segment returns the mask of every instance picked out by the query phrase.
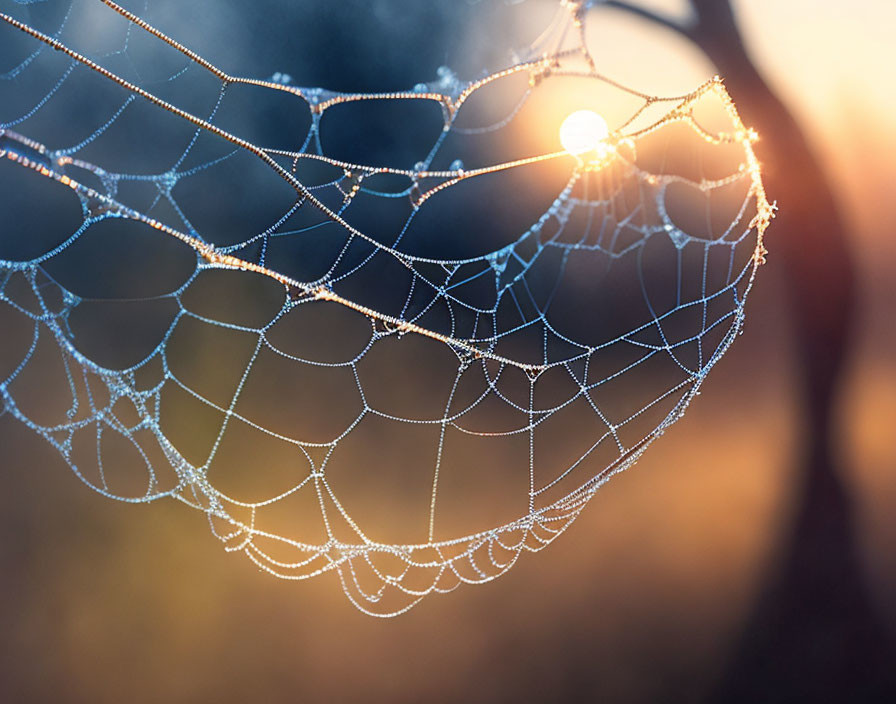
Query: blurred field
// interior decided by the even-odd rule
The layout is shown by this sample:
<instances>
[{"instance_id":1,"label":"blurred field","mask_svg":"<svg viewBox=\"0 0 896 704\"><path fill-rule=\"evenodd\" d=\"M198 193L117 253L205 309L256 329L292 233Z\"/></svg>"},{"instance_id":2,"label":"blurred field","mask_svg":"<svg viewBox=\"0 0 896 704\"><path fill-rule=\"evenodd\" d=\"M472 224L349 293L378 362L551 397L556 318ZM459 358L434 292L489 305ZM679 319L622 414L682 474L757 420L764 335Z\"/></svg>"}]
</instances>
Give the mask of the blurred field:
<instances>
[{"instance_id":1,"label":"blurred field","mask_svg":"<svg viewBox=\"0 0 896 704\"><path fill-rule=\"evenodd\" d=\"M534 692L546 697L592 691L613 701L693 700L706 692L719 675L788 515L796 425L788 381L786 330L776 310L772 268L754 300L747 333L718 368L686 416L633 470L609 482L564 537L542 553L525 558L510 574L492 584L429 599L403 618L383 623L358 614L343 597L334 576L299 584L285 583L256 572L243 558L227 556L208 532L203 517L172 501L134 507L111 502L88 491L42 441L3 418L0 430L8 456L3 516L4 621L10 625L3 677L7 690L34 702L63 695L70 701L187 701L196 700L334 701L362 698L368 701L499 701Z\"/></svg>"}]
</instances>

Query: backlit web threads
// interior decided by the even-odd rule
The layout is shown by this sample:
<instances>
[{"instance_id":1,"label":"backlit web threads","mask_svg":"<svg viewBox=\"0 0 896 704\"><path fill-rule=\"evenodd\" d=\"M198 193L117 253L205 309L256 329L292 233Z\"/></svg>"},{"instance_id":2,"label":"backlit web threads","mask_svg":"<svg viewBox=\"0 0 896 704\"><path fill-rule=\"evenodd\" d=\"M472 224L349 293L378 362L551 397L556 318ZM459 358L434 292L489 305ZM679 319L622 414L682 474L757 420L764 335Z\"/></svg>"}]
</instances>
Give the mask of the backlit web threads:
<instances>
[{"instance_id":1,"label":"backlit web threads","mask_svg":"<svg viewBox=\"0 0 896 704\"><path fill-rule=\"evenodd\" d=\"M139 503L169 496L204 512L223 545L277 576L295 580L335 571L347 595L360 609L379 615L401 613L428 594L493 579L561 534L608 477L628 467L683 411L741 328L746 297L765 252L761 237L772 215L747 130L718 78L685 95L662 99L622 87L597 73L579 29L582 18L564 3L542 37L503 68L466 81L445 67L405 91L370 94L300 87L282 72L268 81L231 76L114 2L76 3L49 22L22 5L1 16L2 38L20 54L1 68L0 194L10 222L0 242L0 300L9 337L0 374L2 407L57 448L81 479L105 496ZM79 13L100 13L117 48L79 47ZM565 120L582 112L587 113L563 138Z\"/></svg>"}]
</instances>

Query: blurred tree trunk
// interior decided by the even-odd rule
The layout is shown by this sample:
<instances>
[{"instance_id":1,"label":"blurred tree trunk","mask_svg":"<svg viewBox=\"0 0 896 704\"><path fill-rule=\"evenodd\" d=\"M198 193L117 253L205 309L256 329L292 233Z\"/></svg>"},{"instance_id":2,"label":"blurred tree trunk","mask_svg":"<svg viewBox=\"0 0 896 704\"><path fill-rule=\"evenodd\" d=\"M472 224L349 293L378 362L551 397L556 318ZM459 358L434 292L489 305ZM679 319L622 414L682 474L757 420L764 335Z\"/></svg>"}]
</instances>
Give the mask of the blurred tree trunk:
<instances>
[{"instance_id":1,"label":"blurred tree trunk","mask_svg":"<svg viewBox=\"0 0 896 704\"><path fill-rule=\"evenodd\" d=\"M771 258L780 257L793 324L804 400L803 468L792 529L760 597L730 668L717 693L719 702L749 702L844 701L896 701L896 685L893 674L896 656L869 602L861 574L850 501L836 465L836 397L848 350L855 303L855 280L844 224L831 186L795 119L758 72L745 49L729 0L690 0L694 20L686 25L625 2L604 3L661 24L693 41L716 66L745 123L761 135L756 147L769 197L780 207L767 239Z\"/></svg>"}]
</instances>

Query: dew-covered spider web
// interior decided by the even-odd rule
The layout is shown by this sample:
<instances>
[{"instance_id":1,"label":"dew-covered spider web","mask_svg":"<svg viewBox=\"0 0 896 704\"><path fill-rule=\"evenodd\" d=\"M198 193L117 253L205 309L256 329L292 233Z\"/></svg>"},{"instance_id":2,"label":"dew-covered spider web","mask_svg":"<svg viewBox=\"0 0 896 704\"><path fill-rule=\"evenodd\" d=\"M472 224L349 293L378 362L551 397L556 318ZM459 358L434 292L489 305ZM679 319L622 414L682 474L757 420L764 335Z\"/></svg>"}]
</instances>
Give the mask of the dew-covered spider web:
<instances>
[{"instance_id":1,"label":"dew-covered spider web","mask_svg":"<svg viewBox=\"0 0 896 704\"><path fill-rule=\"evenodd\" d=\"M654 97L602 76L586 37L594 12L564 1L531 38L471 73L442 66L401 90L378 93L304 87L302 66L287 66L264 80L234 76L184 46L160 1L5 2L0 5L0 330L1 409L50 442L82 481L109 498L132 502L174 498L204 513L223 546L279 577L298 580L334 572L354 605L377 616L402 612L429 594L494 579L565 531L608 477L627 468L682 415L708 373L742 329L746 298L765 252L761 238L772 214L746 128L718 78L680 97ZM610 129L593 148L573 154L560 147L559 126L576 109L600 113ZM496 11L526 13L526 3L498 3Z\"/></svg>"}]
</instances>

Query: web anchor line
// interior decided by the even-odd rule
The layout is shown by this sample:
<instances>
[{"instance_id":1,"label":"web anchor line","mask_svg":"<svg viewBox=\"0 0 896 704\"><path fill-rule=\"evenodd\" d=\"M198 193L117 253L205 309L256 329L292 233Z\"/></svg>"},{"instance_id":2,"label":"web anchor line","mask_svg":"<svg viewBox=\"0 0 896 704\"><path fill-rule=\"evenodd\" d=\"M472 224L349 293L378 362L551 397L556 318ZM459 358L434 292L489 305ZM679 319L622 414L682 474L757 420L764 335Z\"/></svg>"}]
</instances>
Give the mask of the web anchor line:
<instances>
[{"instance_id":1,"label":"web anchor line","mask_svg":"<svg viewBox=\"0 0 896 704\"><path fill-rule=\"evenodd\" d=\"M250 272L271 278L284 286L290 298L300 297L335 303L359 313L371 319L386 324L390 329L403 333L412 333L433 339L463 351L477 358L485 358L520 369L529 374L536 374L545 367L539 365L525 364L480 348L473 342L444 335L421 326L380 312L340 296L327 287L298 281L268 268L232 255L222 253L213 245L193 236L186 234L144 215L73 179L7 148L0 150L0 158L5 157L17 164L40 174L70 188L83 197L97 201L107 212L141 222L164 234L175 238L192 248L212 267ZM9 130L0 130L0 135L46 154L50 151L45 146Z\"/></svg>"}]
</instances>

